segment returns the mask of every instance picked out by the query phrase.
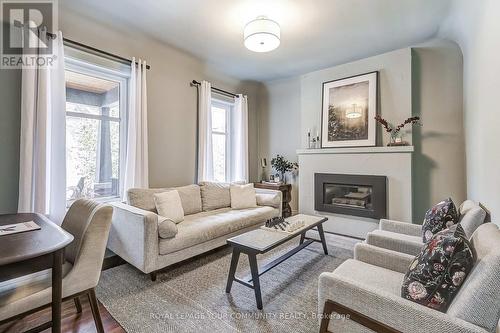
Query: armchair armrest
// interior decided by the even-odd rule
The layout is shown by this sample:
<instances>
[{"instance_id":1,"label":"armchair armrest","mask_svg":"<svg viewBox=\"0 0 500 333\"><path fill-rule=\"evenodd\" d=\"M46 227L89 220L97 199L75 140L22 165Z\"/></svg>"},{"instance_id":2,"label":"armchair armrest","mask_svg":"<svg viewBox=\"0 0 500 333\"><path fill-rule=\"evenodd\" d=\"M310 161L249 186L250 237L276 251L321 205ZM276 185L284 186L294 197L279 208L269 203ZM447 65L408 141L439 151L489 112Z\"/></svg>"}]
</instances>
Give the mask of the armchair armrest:
<instances>
[{"instance_id":1,"label":"armchair armrest","mask_svg":"<svg viewBox=\"0 0 500 333\"><path fill-rule=\"evenodd\" d=\"M404 234L412 236L422 236L422 227L421 225L398 221L385 219L380 219L379 229L382 230Z\"/></svg>"},{"instance_id":2,"label":"armchair armrest","mask_svg":"<svg viewBox=\"0 0 500 333\"><path fill-rule=\"evenodd\" d=\"M279 210L279 216L282 216L282 203L283 201L282 196L282 192L277 190L265 189L255 188L256 193L257 205L260 206L269 206L275 208Z\"/></svg>"},{"instance_id":3,"label":"armchair armrest","mask_svg":"<svg viewBox=\"0 0 500 333\"><path fill-rule=\"evenodd\" d=\"M156 262L159 251L158 243L159 239L158 223L160 217L155 213L122 203L112 203L114 210L111 228L108 241L108 248L125 260L145 273L150 273L156 269Z\"/></svg>"},{"instance_id":4,"label":"armchair armrest","mask_svg":"<svg viewBox=\"0 0 500 333\"><path fill-rule=\"evenodd\" d=\"M432 332L477 333L487 333L486 330L463 320L412 302L401 297L357 282L334 273L322 273L319 278L319 311L325 315L323 308L327 300L333 301L366 317L375 322L382 323L393 330L385 332L401 332L405 333ZM329 322L334 325L348 325L347 329L334 330L333 332L344 332L353 327L351 323L333 321Z\"/></svg>"},{"instance_id":5,"label":"armchair armrest","mask_svg":"<svg viewBox=\"0 0 500 333\"><path fill-rule=\"evenodd\" d=\"M354 259L370 264L391 270L405 274L412 261L414 260L415 256L382 248L364 243L359 243L355 245L354 252Z\"/></svg>"}]
</instances>

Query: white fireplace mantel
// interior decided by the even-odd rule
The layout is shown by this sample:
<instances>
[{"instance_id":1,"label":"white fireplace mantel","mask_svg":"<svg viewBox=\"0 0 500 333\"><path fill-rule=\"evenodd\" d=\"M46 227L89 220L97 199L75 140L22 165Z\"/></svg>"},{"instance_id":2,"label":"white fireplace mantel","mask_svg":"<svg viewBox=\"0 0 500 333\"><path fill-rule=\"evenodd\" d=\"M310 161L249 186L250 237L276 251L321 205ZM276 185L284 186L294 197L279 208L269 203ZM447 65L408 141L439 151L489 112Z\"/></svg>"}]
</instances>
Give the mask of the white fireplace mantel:
<instances>
[{"instance_id":1,"label":"white fireplace mantel","mask_svg":"<svg viewBox=\"0 0 500 333\"><path fill-rule=\"evenodd\" d=\"M334 148L310 149L299 149L296 151L297 155L314 154L362 154L385 153L411 153L415 150L413 146L378 146L376 147L356 147Z\"/></svg>"}]
</instances>

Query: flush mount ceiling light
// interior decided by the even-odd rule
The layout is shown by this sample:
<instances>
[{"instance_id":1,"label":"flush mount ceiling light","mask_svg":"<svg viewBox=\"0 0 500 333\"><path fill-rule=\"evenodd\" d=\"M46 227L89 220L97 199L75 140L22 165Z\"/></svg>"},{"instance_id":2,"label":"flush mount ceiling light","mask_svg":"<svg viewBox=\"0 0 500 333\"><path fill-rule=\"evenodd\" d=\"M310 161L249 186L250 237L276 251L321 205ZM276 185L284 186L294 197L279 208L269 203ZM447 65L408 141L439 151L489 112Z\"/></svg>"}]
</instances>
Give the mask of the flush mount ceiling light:
<instances>
[{"instance_id":1,"label":"flush mount ceiling light","mask_svg":"<svg viewBox=\"0 0 500 333\"><path fill-rule=\"evenodd\" d=\"M278 23L263 16L259 16L254 20L249 22L244 29L244 43L245 47L254 52L268 52L277 48L280 44L280 27Z\"/></svg>"}]
</instances>

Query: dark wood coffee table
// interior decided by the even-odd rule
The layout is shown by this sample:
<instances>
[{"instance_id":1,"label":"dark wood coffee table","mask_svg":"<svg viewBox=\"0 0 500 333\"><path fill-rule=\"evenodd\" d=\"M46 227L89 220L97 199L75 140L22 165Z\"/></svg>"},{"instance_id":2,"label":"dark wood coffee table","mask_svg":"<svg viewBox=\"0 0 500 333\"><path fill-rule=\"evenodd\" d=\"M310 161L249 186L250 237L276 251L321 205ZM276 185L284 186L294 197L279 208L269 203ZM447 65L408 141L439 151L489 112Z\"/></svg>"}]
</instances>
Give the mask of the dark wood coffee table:
<instances>
[{"instance_id":1,"label":"dark wood coffee table","mask_svg":"<svg viewBox=\"0 0 500 333\"><path fill-rule=\"evenodd\" d=\"M307 226L292 233L287 233L262 229L257 229L228 239L226 242L232 246L232 254L231 263L226 288L226 293L230 293L233 281L235 281L254 290L258 309L263 309L259 277L265 273L278 265L314 242L318 242L322 243L324 253L328 254L327 247L322 224L329 219L325 217L300 214L286 219L287 221L304 220ZM291 240L300 235L300 241L298 246L263 266L259 269L257 262L257 254L263 254ZM236 277L235 274L241 252L245 254L249 257L251 275L240 279ZM306 232L316 227L320 237L320 240L306 237Z\"/></svg>"}]
</instances>

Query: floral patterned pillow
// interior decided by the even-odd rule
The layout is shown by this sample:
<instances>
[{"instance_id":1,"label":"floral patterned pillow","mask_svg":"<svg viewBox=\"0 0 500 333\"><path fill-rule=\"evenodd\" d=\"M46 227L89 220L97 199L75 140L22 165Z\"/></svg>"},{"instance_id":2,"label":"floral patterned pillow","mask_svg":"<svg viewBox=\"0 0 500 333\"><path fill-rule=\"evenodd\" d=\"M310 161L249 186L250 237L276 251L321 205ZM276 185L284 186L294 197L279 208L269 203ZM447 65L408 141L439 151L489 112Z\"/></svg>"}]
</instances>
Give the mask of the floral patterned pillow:
<instances>
[{"instance_id":1,"label":"floral patterned pillow","mask_svg":"<svg viewBox=\"0 0 500 333\"><path fill-rule=\"evenodd\" d=\"M460 287L472 268L476 259L474 251L465 234L461 225L457 224L436 234L432 238L423 248L420 254L416 256L404 278L401 292L401 296L407 299L442 312L445 312L460 288Z\"/></svg>"},{"instance_id":2,"label":"floral patterned pillow","mask_svg":"<svg viewBox=\"0 0 500 333\"><path fill-rule=\"evenodd\" d=\"M445 200L440 202L428 210L426 213L422 227L422 234L424 243L428 242L435 234L459 222L459 215L457 211L456 207L451 198Z\"/></svg>"}]
</instances>

